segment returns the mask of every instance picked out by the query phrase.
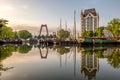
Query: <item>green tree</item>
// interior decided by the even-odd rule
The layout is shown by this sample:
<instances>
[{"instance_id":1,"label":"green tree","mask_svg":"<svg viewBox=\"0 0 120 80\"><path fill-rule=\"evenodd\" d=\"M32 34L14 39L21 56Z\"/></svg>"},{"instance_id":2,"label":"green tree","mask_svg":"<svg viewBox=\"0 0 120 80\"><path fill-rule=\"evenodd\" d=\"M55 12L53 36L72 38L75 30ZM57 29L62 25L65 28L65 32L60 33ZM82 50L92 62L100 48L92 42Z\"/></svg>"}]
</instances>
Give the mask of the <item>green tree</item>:
<instances>
[{"instance_id":1,"label":"green tree","mask_svg":"<svg viewBox=\"0 0 120 80\"><path fill-rule=\"evenodd\" d=\"M82 34L83 39L84 38L93 37L94 35L93 31L84 31Z\"/></svg>"},{"instance_id":2,"label":"green tree","mask_svg":"<svg viewBox=\"0 0 120 80\"><path fill-rule=\"evenodd\" d=\"M53 35L53 38L56 38L56 35Z\"/></svg>"},{"instance_id":3,"label":"green tree","mask_svg":"<svg viewBox=\"0 0 120 80\"><path fill-rule=\"evenodd\" d=\"M45 35L45 38L49 38L49 35Z\"/></svg>"},{"instance_id":4,"label":"green tree","mask_svg":"<svg viewBox=\"0 0 120 80\"><path fill-rule=\"evenodd\" d=\"M68 38L70 36L70 32L63 30L65 29L61 29L57 31L57 37L60 38Z\"/></svg>"},{"instance_id":5,"label":"green tree","mask_svg":"<svg viewBox=\"0 0 120 80\"><path fill-rule=\"evenodd\" d=\"M44 39L46 37L43 35L40 37Z\"/></svg>"},{"instance_id":6,"label":"green tree","mask_svg":"<svg viewBox=\"0 0 120 80\"><path fill-rule=\"evenodd\" d=\"M7 39L15 37L14 36L14 34L11 28L9 27L4 26L4 27L1 28L1 34L0 38L4 38L2 39L6 38Z\"/></svg>"},{"instance_id":7,"label":"green tree","mask_svg":"<svg viewBox=\"0 0 120 80\"><path fill-rule=\"evenodd\" d=\"M0 27L6 26L7 23L8 25L8 20L2 19L0 19Z\"/></svg>"},{"instance_id":8,"label":"green tree","mask_svg":"<svg viewBox=\"0 0 120 80\"><path fill-rule=\"evenodd\" d=\"M50 33L49 38L53 38L53 35L51 34Z\"/></svg>"},{"instance_id":9,"label":"green tree","mask_svg":"<svg viewBox=\"0 0 120 80\"><path fill-rule=\"evenodd\" d=\"M106 29L113 34L114 37L116 37L120 35L120 19L115 18L109 22Z\"/></svg>"},{"instance_id":10,"label":"green tree","mask_svg":"<svg viewBox=\"0 0 120 80\"><path fill-rule=\"evenodd\" d=\"M26 30L22 30L18 32L19 37L25 40L26 42L26 39L31 38L32 38L32 34L28 31Z\"/></svg>"},{"instance_id":11,"label":"green tree","mask_svg":"<svg viewBox=\"0 0 120 80\"><path fill-rule=\"evenodd\" d=\"M19 38L18 34L19 33L15 31L14 34L14 39L18 39Z\"/></svg>"},{"instance_id":12,"label":"green tree","mask_svg":"<svg viewBox=\"0 0 120 80\"><path fill-rule=\"evenodd\" d=\"M38 35L37 38L40 39L41 37L42 36Z\"/></svg>"},{"instance_id":13,"label":"green tree","mask_svg":"<svg viewBox=\"0 0 120 80\"><path fill-rule=\"evenodd\" d=\"M95 33L97 37L101 38L104 34L103 33L103 28L99 27L98 29L97 27L96 33Z\"/></svg>"}]
</instances>

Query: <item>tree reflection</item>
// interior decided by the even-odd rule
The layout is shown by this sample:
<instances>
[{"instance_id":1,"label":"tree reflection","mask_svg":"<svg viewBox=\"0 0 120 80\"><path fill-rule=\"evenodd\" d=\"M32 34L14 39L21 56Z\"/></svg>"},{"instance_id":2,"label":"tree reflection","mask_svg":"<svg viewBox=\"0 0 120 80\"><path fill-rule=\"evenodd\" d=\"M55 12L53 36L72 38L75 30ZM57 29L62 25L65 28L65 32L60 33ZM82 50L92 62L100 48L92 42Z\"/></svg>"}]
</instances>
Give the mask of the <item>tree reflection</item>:
<instances>
[{"instance_id":1,"label":"tree reflection","mask_svg":"<svg viewBox=\"0 0 120 80\"><path fill-rule=\"evenodd\" d=\"M103 50L97 50L96 52L95 50L96 56L96 57L100 58L104 58L103 52L105 51Z\"/></svg>"},{"instance_id":2,"label":"tree reflection","mask_svg":"<svg viewBox=\"0 0 120 80\"><path fill-rule=\"evenodd\" d=\"M13 51L14 51L14 48L11 46L3 46L5 47L0 47L0 61L2 61L3 59L7 59L6 58L11 56Z\"/></svg>"},{"instance_id":3,"label":"tree reflection","mask_svg":"<svg viewBox=\"0 0 120 80\"><path fill-rule=\"evenodd\" d=\"M88 47L90 48L86 47L82 47L84 48L78 47L78 52L80 52L84 54L85 55L92 55L94 53L97 58L104 58L104 54L103 56L105 50L107 49L103 47Z\"/></svg>"},{"instance_id":4,"label":"tree reflection","mask_svg":"<svg viewBox=\"0 0 120 80\"><path fill-rule=\"evenodd\" d=\"M12 56L12 51L13 53L14 49L12 46L3 46L1 47L0 48L0 71L6 71L13 68L14 67L5 67L2 65L2 61L8 57Z\"/></svg>"},{"instance_id":5,"label":"tree reflection","mask_svg":"<svg viewBox=\"0 0 120 80\"><path fill-rule=\"evenodd\" d=\"M119 49L115 49L111 54L107 56L108 63L115 68L120 68L120 50Z\"/></svg>"},{"instance_id":6,"label":"tree reflection","mask_svg":"<svg viewBox=\"0 0 120 80\"><path fill-rule=\"evenodd\" d=\"M4 67L0 62L0 71L6 71L13 68L15 67Z\"/></svg>"},{"instance_id":7,"label":"tree reflection","mask_svg":"<svg viewBox=\"0 0 120 80\"><path fill-rule=\"evenodd\" d=\"M61 55L65 54L66 53L70 52L70 48L67 48L63 46L62 47L58 47L57 50L57 52Z\"/></svg>"},{"instance_id":8,"label":"tree reflection","mask_svg":"<svg viewBox=\"0 0 120 80\"><path fill-rule=\"evenodd\" d=\"M25 44L18 47L18 52L24 54L28 53L32 48L32 46L30 45Z\"/></svg>"}]
</instances>

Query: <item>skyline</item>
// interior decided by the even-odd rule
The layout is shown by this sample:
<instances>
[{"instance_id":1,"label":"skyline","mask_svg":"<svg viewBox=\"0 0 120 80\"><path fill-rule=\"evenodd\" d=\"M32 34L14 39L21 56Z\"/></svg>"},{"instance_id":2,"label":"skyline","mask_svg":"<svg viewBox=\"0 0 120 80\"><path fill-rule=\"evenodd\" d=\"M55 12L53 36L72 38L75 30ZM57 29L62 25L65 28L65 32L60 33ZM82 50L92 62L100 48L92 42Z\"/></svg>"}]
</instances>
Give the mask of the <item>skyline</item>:
<instances>
[{"instance_id":1,"label":"skyline","mask_svg":"<svg viewBox=\"0 0 120 80\"><path fill-rule=\"evenodd\" d=\"M89 9L94 8L95 8L98 13L99 13L100 21L99 20L100 25L98 26L106 26L108 22L114 18L120 18L120 14L119 16L120 11L118 10L117 10L119 6L120 7L119 3L120 1L116 0L115 1L105 0L107 1L99 0L86 1L84 0L74 0L76 1L70 0L23 0L0 0L0 18L6 19L9 20L9 24L12 28L17 30L18 29L26 29L30 31L33 33L37 34L39 31L41 24L47 24L48 26L49 32L54 32L58 28L60 23L60 19L62 19L62 25L65 29L65 23L66 21L69 29L70 27L71 31L73 31L74 21L74 10L76 10L76 16L77 26L76 24L77 32L81 31L80 30L80 16L81 10Z\"/></svg>"}]
</instances>

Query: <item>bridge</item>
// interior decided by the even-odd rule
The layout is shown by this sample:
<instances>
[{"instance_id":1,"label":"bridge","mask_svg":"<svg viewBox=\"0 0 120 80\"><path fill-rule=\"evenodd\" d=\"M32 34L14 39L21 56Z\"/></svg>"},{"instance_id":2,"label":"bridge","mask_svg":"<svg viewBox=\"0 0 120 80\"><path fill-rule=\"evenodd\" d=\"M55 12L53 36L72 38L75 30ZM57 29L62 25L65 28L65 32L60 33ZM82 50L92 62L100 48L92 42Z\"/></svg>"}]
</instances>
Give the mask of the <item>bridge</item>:
<instances>
[{"instance_id":1,"label":"bridge","mask_svg":"<svg viewBox=\"0 0 120 80\"><path fill-rule=\"evenodd\" d=\"M45 28L46 30L47 35L49 35L47 24L42 24L40 28L40 32L39 35L41 36L42 29Z\"/></svg>"}]
</instances>

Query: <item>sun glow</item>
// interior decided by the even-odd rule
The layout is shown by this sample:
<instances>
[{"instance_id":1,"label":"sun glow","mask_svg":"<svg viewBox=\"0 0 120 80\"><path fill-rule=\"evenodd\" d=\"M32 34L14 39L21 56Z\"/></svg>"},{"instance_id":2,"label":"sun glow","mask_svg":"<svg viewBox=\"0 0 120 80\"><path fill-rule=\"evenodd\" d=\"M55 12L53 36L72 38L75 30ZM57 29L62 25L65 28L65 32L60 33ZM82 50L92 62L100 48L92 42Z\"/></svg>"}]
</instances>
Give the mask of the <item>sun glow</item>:
<instances>
[{"instance_id":1,"label":"sun glow","mask_svg":"<svg viewBox=\"0 0 120 80\"><path fill-rule=\"evenodd\" d=\"M5 11L3 12L13 11L14 9L14 7L7 5L1 5L0 8L0 12Z\"/></svg>"}]
</instances>

